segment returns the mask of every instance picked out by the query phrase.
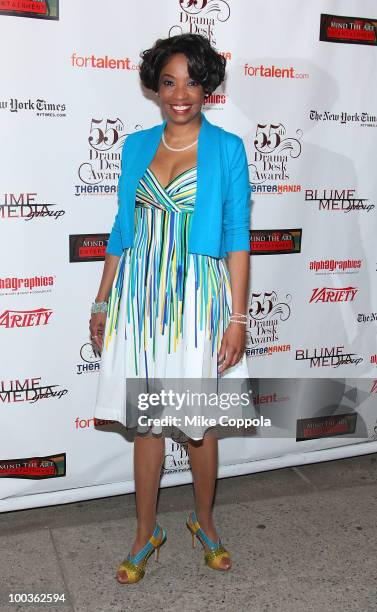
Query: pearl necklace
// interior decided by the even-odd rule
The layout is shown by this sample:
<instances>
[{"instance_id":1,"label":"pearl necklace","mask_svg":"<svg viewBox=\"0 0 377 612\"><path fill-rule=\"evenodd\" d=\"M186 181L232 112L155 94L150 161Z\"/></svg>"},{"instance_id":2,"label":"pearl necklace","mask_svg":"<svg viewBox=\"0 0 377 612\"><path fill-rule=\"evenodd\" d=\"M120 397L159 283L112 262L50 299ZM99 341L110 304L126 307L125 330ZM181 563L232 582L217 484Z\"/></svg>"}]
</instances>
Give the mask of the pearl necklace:
<instances>
[{"instance_id":1,"label":"pearl necklace","mask_svg":"<svg viewBox=\"0 0 377 612\"><path fill-rule=\"evenodd\" d=\"M174 148L170 146L167 144L165 139L164 132L162 134L162 140L166 148L170 150L170 151L177 152L184 151L194 146L198 142L198 138L196 141L189 145L182 148Z\"/></svg>"}]
</instances>

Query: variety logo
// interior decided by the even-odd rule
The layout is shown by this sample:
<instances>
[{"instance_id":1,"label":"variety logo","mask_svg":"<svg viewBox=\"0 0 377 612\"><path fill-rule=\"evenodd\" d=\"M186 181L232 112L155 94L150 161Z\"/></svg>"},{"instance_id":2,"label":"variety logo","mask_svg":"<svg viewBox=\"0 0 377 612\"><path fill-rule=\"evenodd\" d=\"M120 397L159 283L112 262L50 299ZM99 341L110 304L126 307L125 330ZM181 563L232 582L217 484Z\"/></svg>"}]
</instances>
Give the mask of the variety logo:
<instances>
[{"instance_id":1,"label":"variety logo","mask_svg":"<svg viewBox=\"0 0 377 612\"><path fill-rule=\"evenodd\" d=\"M336 16L327 14L321 14L320 31L320 40L328 42L355 44L373 45L377 45L377 20L355 17Z\"/></svg>"},{"instance_id":2,"label":"variety logo","mask_svg":"<svg viewBox=\"0 0 377 612\"><path fill-rule=\"evenodd\" d=\"M372 313L368 314L361 313L357 315L357 322L360 323L365 323L369 322L370 323L377 322L377 312L370 312Z\"/></svg>"},{"instance_id":3,"label":"variety logo","mask_svg":"<svg viewBox=\"0 0 377 612\"><path fill-rule=\"evenodd\" d=\"M258 66L252 66L247 63L244 66L244 75L252 77L274 78L297 79L309 79L309 73L302 73L296 72L296 70L293 66L285 67L276 67L275 65L265 66L262 64Z\"/></svg>"},{"instance_id":4,"label":"variety logo","mask_svg":"<svg viewBox=\"0 0 377 612\"><path fill-rule=\"evenodd\" d=\"M70 262L80 262L103 261L105 258L106 250L109 234L91 234L69 235L69 242Z\"/></svg>"},{"instance_id":5,"label":"variety logo","mask_svg":"<svg viewBox=\"0 0 377 612\"><path fill-rule=\"evenodd\" d=\"M0 100L0 110L8 110L12 113L18 113L21 111L33 111L36 116L41 117L66 117L66 104L62 103L49 102L43 99L39 98L33 100L29 98L28 100L20 100L16 98L11 98L8 100Z\"/></svg>"},{"instance_id":6,"label":"variety logo","mask_svg":"<svg viewBox=\"0 0 377 612\"><path fill-rule=\"evenodd\" d=\"M59 20L59 0L0 0L0 15L8 15L24 17L29 17L42 19L55 20Z\"/></svg>"},{"instance_id":7,"label":"variety logo","mask_svg":"<svg viewBox=\"0 0 377 612\"><path fill-rule=\"evenodd\" d=\"M363 361L363 357L358 356L354 353L344 353L344 346L333 346L331 347L322 347L310 349L297 349L295 359L298 361L307 361L310 368L315 367L338 367L344 365L358 365Z\"/></svg>"},{"instance_id":8,"label":"variety logo","mask_svg":"<svg viewBox=\"0 0 377 612\"><path fill-rule=\"evenodd\" d=\"M357 413L353 412L354 413L349 413L316 417L311 417L297 420L296 441L301 441L342 435L355 433L357 418Z\"/></svg>"},{"instance_id":9,"label":"variety logo","mask_svg":"<svg viewBox=\"0 0 377 612\"><path fill-rule=\"evenodd\" d=\"M299 253L301 252L302 228L296 228L298 229L260 230L251 230L250 250L252 255L286 254Z\"/></svg>"},{"instance_id":10,"label":"variety logo","mask_svg":"<svg viewBox=\"0 0 377 612\"><path fill-rule=\"evenodd\" d=\"M43 479L61 477L66 475L66 452L53 455L12 459L6 459L0 460L0 478L17 478L38 480Z\"/></svg>"},{"instance_id":11,"label":"variety logo","mask_svg":"<svg viewBox=\"0 0 377 612\"><path fill-rule=\"evenodd\" d=\"M75 195L111 195L116 194L121 167L121 150L125 140L126 136L124 125L120 119L91 119L88 141L89 146L88 155L88 160L80 164L78 171L78 176L80 184L75 186Z\"/></svg>"},{"instance_id":12,"label":"variety logo","mask_svg":"<svg viewBox=\"0 0 377 612\"><path fill-rule=\"evenodd\" d=\"M41 308L33 310L6 310L0 313L0 327L9 328L17 328L41 326L47 325L53 312L51 309Z\"/></svg>"},{"instance_id":13,"label":"variety logo","mask_svg":"<svg viewBox=\"0 0 377 612\"><path fill-rule=\"evenodd\" d=\"M81 364L77 364L77 374L80 374L92 372L99 371L100 365L101 356L98 350L90 343L85 343L80 350L80 355L82 362Z\"/></svg>"},{"instance_id":14,"label":"variety logo","mask_svg":"<svg viewBox=\"0 0 377 612\"><path fill-rule=\"evenodd\" d=\"M331 287L314 288L310 299L308 303L315 302L348 302L353 301L358 291L357 287L350 287L343 288L335 288Z\"/></svg>"},{"instance_id":15,"label":"variety logo","mask_svg":"<svg viewBox=\"0 0 377 612\"><path fill-rule=\"evenodd\" d=\"M297 138L287 136L286 128L281 124L258 124L253 143L254 148L253 155L253 163L249 164L252 188L253 193L270 193L301 192L301 186L296 184L286 184L290 179L290 173L289 166L292 159L296 159L300 156L302 148L300 140L303 134L301 130L296 130L296 134ZM268 185L264 183L271 183Z\"/></svg>"},{"instance_id":16,"label":"variety logo","mask_svg":"<svg viewBox=\"0 0 377 612\"><path fill-rule=\"evenodd\" d=\"M132 64L130 58L112 58L107 55L101 57L97 57L93 54L89 56L79 56L75 51L71 56L71 63L73 67L82 68L107 69L118 70L138 70L140 66Z\"/></svg>"},{"instance_id":17,"label":"variety logo","mask_svg":"<svg viewBox=\"0 0 377 612\"><path fill-rule=\"evenodd\" d=\"M338 113L326 111L311 110L309 114L310 121L321 122L334 122L342 124L351 124L363 127L377 127L377 116L364 111L360 112L349 113L344 111Z\"/></svg>"},{"instance_id":18,"label":"variety logo","mask_svg":"<svg viewBox=\"0 0 377 612\"><path fill-rule=\"evenodd\" d=\"M59 389L60 385L41 385L41 377L36 377L34 378L27 378L22 381L18 379L6 381L0 381L0 401L3 403L25 403L23 402L34 403L42 399L48 399L55 398L60 399L68 393L68 389Z\"/></svg>"},{"instance_id":19,"label":"variety logo","mask_svg":"<svg viewBox=\"0 0 377 612\"><path fill-rule=\"evenodd\" d=\"M305 201L316 203L319 211L325 210L330 212L337 211L347 213L356 211L357 212L369 212L375 208L375 204L371 203L369 199L358 197L355 189L343 188L338 189L305 189Z\"/></svg>"},{"instance_id":20,"label":"variety logo","mask_svg":"<svg viewBox=\"0 0 377 612\"><path fill-rule=\"evenodd\" d=\"M354 273L358 272L361 267L362 260L335 260L332 259L328 260L311 260L309 263L309 269L314 270L316 274L345 273Z\"/></svg>"},{"instance_id":21,"label":"variety logo","mask_svg":"<svg viewBox=\"0 0 377 612\"><path fill-rule=\"evenodd\" d=\"M251 298L251 303L249 309L249 324L246 330L246 354L249 356L253 355L272 354L274 347L261 346L279 341L278 330L281 321L286 321L290 316L291 310L289 304L293 296L287 294L285 303L279 299L277 293L273 290L272 292L256 293L252 293ZM290 351L290 345L281 345L280 351Z\"/></svg>"},{"instance_id":22,"label":"variety logo","mask_svg":"<svg viewBox=\"0 0 377 612\"><path fill-rule=\"evenodd\" d=\"M49 276L19 277L0 277L0 295L18 295L44 293L51 292L51 288L54 284L56 276L54 274Z\"/></svg>"},{"instance_id":23,"label":"variety logo","mask_svg":"<svg viewBox=\"0 0 377 612\"><path fill-rule=\"evenodd\" d=\"M212 45L216 46L215 31L216 24L227 22L230 16L230 6L228 2L224 0L178 0L179 8L179 24L172 26L169 31L169 37L185 32L189 32L193 34L200 34L208 38Z\"/></svg>"},{"instance_id":24,"label":"variety logo","mask_svg":"<svg viewBox=\"0 0 377 612\"><path fill-rule=\"evenodd\" d=\"M65 211L61 209L53 209L58 205L38 202L37 193L35 192L26 192L17 194L13 193L7 193L3 195L2 203L0 199L0 219L23 219L27 221L38 218L48 218L53 220L57 220L65 214Z\"/></svg>"}]
</instances>

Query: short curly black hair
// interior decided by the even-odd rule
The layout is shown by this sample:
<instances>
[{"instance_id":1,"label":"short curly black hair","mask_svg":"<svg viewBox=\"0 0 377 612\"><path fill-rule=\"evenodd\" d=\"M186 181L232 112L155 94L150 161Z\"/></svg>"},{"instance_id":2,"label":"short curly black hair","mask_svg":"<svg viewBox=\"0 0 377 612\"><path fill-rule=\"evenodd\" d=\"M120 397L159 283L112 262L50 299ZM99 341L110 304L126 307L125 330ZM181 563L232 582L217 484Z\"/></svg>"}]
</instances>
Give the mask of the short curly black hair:
<instances>
[{"instance_id":1,"label":"short curly black hair","mask_svg":"<svg viewBox=\"0 0 377 612\"><path fill-rule=\"evenodd\" d=\"M140 53L142 60L140 64L140 77L143 84L146 88L157 92L159 87L159 79L162 68L174 54L182 53L186 56L188 64L188 70L190 77L202 85L204 91L206 96L210 95L223 82L225 75L226 59L212 47L208 39L200 34L194 34L187 33L157 40L153 47Z\"/></svg>"}]
</instances>

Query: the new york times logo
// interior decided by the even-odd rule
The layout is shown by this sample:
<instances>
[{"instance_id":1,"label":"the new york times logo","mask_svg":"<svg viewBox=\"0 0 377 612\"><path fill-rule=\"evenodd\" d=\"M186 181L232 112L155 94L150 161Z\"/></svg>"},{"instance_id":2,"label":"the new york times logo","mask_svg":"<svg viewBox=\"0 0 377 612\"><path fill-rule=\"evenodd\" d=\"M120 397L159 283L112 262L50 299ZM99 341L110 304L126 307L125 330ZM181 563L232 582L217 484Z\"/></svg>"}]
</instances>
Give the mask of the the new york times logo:
<instances>
[{"instance_id":1,"label":"the new york times logo","mask_svg":"<svg viewBox=\"0 0 377 612\"><path fill-rule=\"evenodd\" d=\"M28 378L21 380L17 379L6 381L0 381L0 402L4 404L23 403L23 402L34 403L42 399L51 399L53 398L60 399L68 393L68 389L59 389L60 385L41 385L41 377L37 377L35 378Z\"/></svg>"},{"instance_id":2,"label":"the new york times logo","mask_svg":"<svg viewBox=\"0 0 377 612\"><path fill-rule=\"evenodd\" d=\"M60 209L56 209L57 204L38 202L36 192L31 192L29 193L21 193L17 194L13 193L5 193L0 201L0 219L23 219L27 221L38 218L46 218L57 220L66 213L65 211Z\"/></svg>"},{"instance_id":3,"label":"the new york times logo","mask_svg":"<svg viewBox=\"0 0 377 612\"><path fill-rule=\"evenodd\" d=\"M362 211L369 212L375 208L375 204L369 203L369 199L358 197L355 189L342 188L338 189L305 189L305 201L317 203L319 211L338 211L346 213L357 211L361 212Z\"/></svg>"}]
</instances>

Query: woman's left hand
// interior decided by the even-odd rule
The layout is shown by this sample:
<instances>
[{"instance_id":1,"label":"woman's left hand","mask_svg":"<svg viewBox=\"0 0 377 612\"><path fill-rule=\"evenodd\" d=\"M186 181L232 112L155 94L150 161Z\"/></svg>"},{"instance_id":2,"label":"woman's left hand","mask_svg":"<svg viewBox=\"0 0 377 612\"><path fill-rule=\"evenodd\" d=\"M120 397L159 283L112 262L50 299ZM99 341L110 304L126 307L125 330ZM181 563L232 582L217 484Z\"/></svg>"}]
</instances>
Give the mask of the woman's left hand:
<instances>
[{"instance_id":1,"label":"woman's left hand","mask_svg":"<svg viewBox=\"0 0 377 612\"><path fill-rule=\"evenodd\" d=\"M222 373L228 368L236 364L242 358L245 349L246 331L246 326L239 323L229 323L229 324L224 333L218 355L218 362L222 362L218 368L218 372ZM225 360L223 362L224 356Z\"/></svg>"}]
</instances>

